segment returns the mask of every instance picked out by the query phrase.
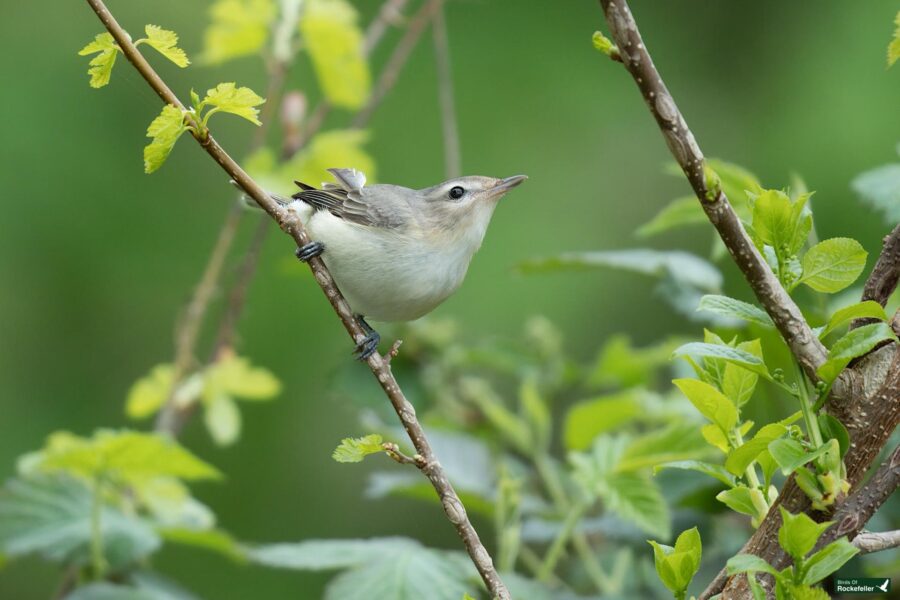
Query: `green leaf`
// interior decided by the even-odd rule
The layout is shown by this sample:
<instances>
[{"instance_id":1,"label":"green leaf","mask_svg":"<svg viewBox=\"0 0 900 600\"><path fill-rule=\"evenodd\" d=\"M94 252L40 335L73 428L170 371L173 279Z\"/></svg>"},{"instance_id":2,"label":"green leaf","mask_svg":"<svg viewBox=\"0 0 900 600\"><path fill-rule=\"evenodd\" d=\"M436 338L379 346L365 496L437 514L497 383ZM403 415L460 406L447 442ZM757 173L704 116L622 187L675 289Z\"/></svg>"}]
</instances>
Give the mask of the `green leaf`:
<instances>
[{"instance_id":1,"label":"green leaf","mask_svg":"<svg viewBox=\"0 0 900 600\"><path fill-rule=\"evenodd\" d=\"M637 237L646 238L675 228L702 223L707 223L708 219L696 197L692 196L686 196L674 200L649 221L640 227L636 232Z\"/></svg>"},{"instance_id":2,"label":"green leaf","mask_svg":"<svg viewBox=\"0 0 900 600\"><path fill-rule=\"evenodd\" d=\"M360 438L344 438L332 454L332 458L337 462L348 463L360 462L368 455L384 452L383 441L382 436L375 434L370 434Z\"/></svg>"},{"instance_id":3,"label":"green leaf","mask_svg":"<svg viewBox=\"0 0 900 600\"><path fill-rule=\"evenodd\" d=\"M153 138L151 143L144 148L144 163L145 173L149 174L160 168L167 158L178 139L186 129L184 122L184 115L180 109L173 105L167 104L156 118L152 121L147 130L147 137Z\"/></svg>"},{"instance_id":4,"label":"green leaf","mask_svg":"<svg viewBox=\"0 0 900 600\"><path fill-rule=\"evenodd\" d=\"M660 368L669 362L672 350L678 345L676 340L665 340L653 345L635 348L627 335L618 334L610 337L604 344L588 376L588 382L590 386L626 388L654 383L654 379Z\"/></svg>"},{"instance_id":5,"label":"green leaf","mask_svg":"<svg viewBox=\"0 0 900 600\"><path fill-rule=\"evenodd\" d=\"M863 318L874 318L883 321L890 321L882 306L878 302L871 300L866 301L853 304L835 311L819 335L820 338L823 338L840 326L854 319Z\"/></svg>"},{"instance_id":6,"label":"green leaf","mask_svg":"<svg viewBox=\"0 0 900 600\"><path fill-rule=\"evenodd\" d=\"M309 0L300 23L300 28L323 92L334 105L350 109L358 109L364 104L370 93L371 79L364 48L364 37L358 25L358 15L353 6L345 0Z\"/></svg>"},{"instance_id":7,"label":"green leaf","mask_svg":"<svg viewBox=\"0 0 900 600\"><path fill-rule=\"evenodd\" d=\"M762 558L752 554L738 554L727 561L726 570L729 575L734 575L742 573L752 573L761 572L770 574L774 576L778 576L779 572Z\"/></svg>"},{"instance_id":8,"label":"green leaf","mask_svg":"<svg viewBox=\"0 0 900 600\"><path fill-rule=\"evenodd\" d=\"M167 543L173 543L208 550L235 561L242 562L247 559L247 549L243 548L229 533L219 529L192 529L181 527L165 527L157 530Z\"/></svg>"},{"instance_id":9,"label":"green leaf","mask_svg":"<svg viewBox=\"0 0 900 600\"><path fill-rule=\"evenodd\" d=\"M800 281L818 292L832 293L842 290L854 282L861 273L865 266L867 253L856 240L849 238L832 238L821 242L810 248L801 261L803 273Z\"/></svg>"},{"instance_id":10,"label":"green leaf","mask_svg":"<svg viewBox=\"0 0 900 600\"><path fill-rule=\"evenodd\" d=\"M686 461L678 461L660 464L654 467L654 474L663 469L671 468L696 471L713 477L730 487L735 486L735 477L720 465L696 460L688 460Z\"/></svg>"},{"instance_id":11,"label":"green leaf","mask_svg":"<svg viewBox=\"0 0 900 600\"><path fill-rule=\"evenodd\" d=\"M852 188L861 197L862 201L881 213L886 224L892 226L900 221L900 164L895 163L882 166L860 174L852 181Z\"/></svg>"},{"instance_id":12,"label":"green leaf","mask_svg":"<svg viewBox=\"0 0 900 600\"><path fill-rule=\"evenodd\" d=\"M817 523L805 514L801 513L794 515L787 511L784 507L779 506L783 522L778 534L780 546L796 561L801 561L812 550L819 538L833 522Z\"/></svg>"},{"instance_id":13,"label":"green leaf","mask_svg":"<svg viewBox=\"0 0 900 600\"><path fill-rule=\"evenodd\" d=\"M416 541L407 538L391 537L385 538L335 540L309 540L297 543L283 543L255 546L246 549L247 558L251 561L268 567L311 571L344 569L363 565L393 555L401 555L407 552L421 547Z\"/></svg>"},{"instance_id":14,"label":"green leaf","mask_svg":"<svg viewBox=\"0 0 900 600\"><path fill-rule=\"evenodd\" d=\"M817 370L818 376L827 383L833 382L843 370L853 359L866 354L882 342L898 339L888 323L881 322L867 325L851 330L836 342L829 351L828 358Z\"/></svg>"},{"instance_id":15,"label":"green leaf","mask_svg":"<svg viewBox=\"0 0 900 600\"><path fill-rule=\"evenodd\" d=\"M752 490L745 486L741 485L731 489L723 491L716 495L716 499L723 503L734 511L756 517L758 517L760 512L753 500L753 493L759 494L759 490Z\"/></svg>"},{"instance_id":16,"label":"green leaf","mask_svg":"<svg viewBox=\"0 0 900 600\"><path fill-rule=\"evenodd\" d=\"M787 431L786 427L777 423L773 423L765 426L758 431L753 438L730 452L726 460L725 465L726 469L731 473L737 476L741 476L754 460L755 461L759 454L767 450L770 443L784 435Z\"/></svg>"},{"instance_id":17,"label":"green leaf","mask_svg":"<svg viewBox=\"0 0 900 600\"><path fill-rule=\"evenodd\" d=\"M811 452L807 452L801 443L795 440L787 438L773 440L768 446L768 450L772 456L779 465L784 475L788 475L807 463L824 454L829 448L828 443Z\"/></svg>"},{"instance_id":18,"label":"green leaf","mask_svg":"<svg viewBox=\"0 0 900 600\"><path fill-rule=\"evenodd\" d=\"M756 238L758 246L768 245L772 247L782 256L789 256L795 252L790 252L789 245L794 235L794 231L796 224L793 219L792 203L789 197L783 192L779 190L763 190L756 198L753 206L752 217L752 228Z\"/></svg>"},{"instance_id":19,"label":"green leaf","mask_svg":"<svg viewBox=\"0 0 900 600\"><path fill-rule=\"evenodd\" d=\"M165 403L170 393L173 382L173 368L171 364L161 364L154 367L149 374L134 383L128 393L126 401L126 415L133 419L140 419L148 417L156 413Z\"/></svg>"},{"instance_id":20,"label":"green leaf","mask_svg":"<svg viewBox=\"0 0 900 600\"><path fill-rule=\"evenodd\" d=\"M249 359L230 354L220 360L206 370L204 379L205 383L204 394L209 399L217 398L220 394L225 394L245 400L268 400L278 395L281 391L281 383L270 371L264 368L251 366Z\"/></svg>"},{"instance_id":21,"label":"green leaf","mask_svg":"<svg viewBox=\"0 0 900 600\"><path fill-rule=\"evenodd\" d=\"M738 415L735 406L729 399L716 389L707 383L693 379L677 379L673 382L691 402L702 415L717 425L724 432L728 432L737 424Z\"/></svg>"},{"instance_id":22,"label":"green leaf","mask_svg":"<svg viewBox=\"0 0 900 600\"><path fill-rule=\"evenodd\" d=\"M825 440L836 439L839 445L841 458L844 457L850 445L849 433L843 424L837 419L828 413L823 413L818 416L818 423L822 434Z\"/></svg>"},{"instance_id":23,"label":"green leaf","mask_svg":"<svg viewBox=\"0 0 900 600\"><path fill-rule=\"evenodd\" d=\"M748 402L754 393L758 378L757 374L741 365L729 362L725 367L721 382L721 390L739 408ZM761 342L757 339L745 342L738 345L737 349L748 352L753 355L762 358Z\"/></svg>"},{"instance_id":24,"label":"green leaf","mask_svg":"<svg viewBox=\"0 0 900 600\"><path fill-rule=\"evenodd\" d=\"M590 447L594 439L604 432L616 430L641 415L642 409L637 396L638 392L631 389L614 394L600 397L573 405L566 414L563 435L566 448L572 450L582 450Z\"/></svg>"},{"instance_id":25,"label":"green leaf","mask_svg":"<svg viewBox=\"0 0 900 600\"><path fill-rule=\"evenodd\" d=\"M790 585L786 586L788 595L791 600L830 600L831 596L822 588L816 588L805 586Z\"/></svg>"},{"instance_id":26,"label":"green leaf","mask_svg":"<svg viewBox=\"0 0 900 600\"><path fill-rule=\"evenodd\" d=\"M807 585L812 585L819 582L832 573L836 571L860 551L844 537L829 544L808 558L804 565L802 578L802 582Z\"/></svg>"},{"instance_id":27,"label":"green leaf","mask_svg":"<svg viewBox=\"0 0 900 600\"><path fill-rule=\"evenodd\" d=\"M774 323L765 311L756 306L727 296L719 295L711 295L709 294L702 297L698 306L697 311L704 310L726 316L758 324L770 328L774 327Z\"/></svg>"},{"instance_id":28,"label":"green leaf","mask_svg":"<svg viewBox=\"0 0 900 600\"><path fill-rule=\"evenodd\" d=\"M664 429L651 431L640 436L628 443L616 467L619 472L642 469L664 463L675 461L699 458L708 454L708 450L696 425L692 423L674 423Z\"/></svg>"},{"instance_id":29,"label":"green leaf","mask_svg":"<svg viewBox=\"0 0 900 600\"><path fill-rule=\"evenodd\" d=\"M755 575L751 574L747 578L750 590L752 594L753 600L767 600L767 596L765 591L758 581Z\"/></svg>"},{"instance_id":30,"label":"green leaf","mask_svg":"<svg viewBox=\"0 0 900 600\"><path fill-rule=\"evenodd\" d=\"M900 57L900 12L898 12L894 22L897 27L896 27L893 38L888 47L887 57L888 67L892 66Z\"/></svg>"},{"instance_id":31,"label":"green leaf","mask_svg":"<svg viewBox=\"0 0 900 600\"><path fill-rule=\"evenodd\" d=\"M604 485L599 488L599 494L607 509L617 514L624 519L632 522L648 534L668 538L670 534L670 516L668 507L657 485L642 472L623 472L611 475L605 479Z\"/></svg>"},{"instance_id":32,"label":"green leaf","mask_svg":"<svg viewBox=\"0 0 900 600\"><path fill-rule=\"evenodd\" d=\"M762 358L742 349L724 345L696 342L691 342L681 346L673 352L673 357L683 357L687 356L720 359L741 366L770 380L771 377Z\"/></svg>"},{"instance_id":33,"label":"green leaf","mask_svg":"<svg viewBox=\"0 0 900 600\"><path fill-rule=\"evenodd\" d=\"M233 444L239 439L242 426L241 414L235 401L229 396L223 394L215 397L210 401L204 403L204 423L214 442L221 446L227 446Z\"/></svg>"},{"instance_id":34,"label":"green leaf","mask_svg":"<svg viewBox=\"0 0 900 600\"><path fill-rule=\"evenodd\" d=\"M96 57L92 58L89 63L90 67L88 73L91 77L89 84L94 88L99 88L108 84L110 79L112 69L115 63L116 57L119 49L112 35L107 32L96 35L94 40L79 51L79 56L84 56L99 53Z\"/></svg>"},{"instance_id":35,"label":"green leaf","mask_svg":"<svg viewBox=\"0 0 900 600\"><path fill-rule=\"evenodd\" d=\"M217 0L210 8L211 23L204 33L204 48L201 61L208 64L219 64L235 58L259 53L265 45L269 35L270 25L276 14L276 8L274 0Z\"/></svg>"},{"instance_id":36,"label":"green leaf","mask_svg":"<svg viewBox=\"0 0 900 600\"><path fill-rule=\"evenodd\" d=\"M464 398L476 406L495 429L511 444L524 453L530 453L534 448L534 442L530 428L524 421L506 407L502 399L497 394L487 380L475 377L465 377L460 382L460 389Z\"/></svg>"},{"instance_id":37,"label":"green leaf","mask_svg":"<svg viewBox=\"0 0 900 600\"><path fill-rule=\"evenodd\" d=\"M531 427L535 439L540 447L547 447L550 443L552 432L552 419L546 399L542 397L534 378L527 378L522 383L519 390L519 399L522 412Z\"/></svg>"},{"instance_id":38,"label":"green leaf","mask_svg":"<svg viewBox=\"0 0 900 600\"><path fill-rule=\"evenodd\" d=\"M177 47L178 39L177 34L173 31L163 29L155 25L146 25L145 30L147 38L136 42L137 45L143 42L152 47L178 66L184 69L191 63L183 49Z\"/></svg>"},{"instance_id":39,"label":"green leaf","mask_svg":"<svg viewBox=\"0 0 900 600\"><path fill-rule=\"evenodd\" d=\"M595 49L609 56L615 55L618 51L616 45L600 31L595 31L592 37L592 43Z\"/></svg>"},{"instance_id":40,"label":"green leaf","mask_svg":"<svg viewBox=\"0 0 900 600\"><path fill-rule=\"evenodd\" d=\"M0 491L0 551L11 557L38 554L50 561L66 564L87 565L90 560L92 493L82 482L66 477L40 476L9 480ZM118 569L135 563L159 549L160 541L152 527L141 518L125 514L113 506L103 505L101 513L101 527L105 559L112 569Z\"/></svg>"},{"instance_id":41,"label":"green leaf","mask_svg":"<svg viewBox=\"0 0 900 600\"><path fill-rule=\"evenodd\" d=\"M660 579L669 590L676 594L682 593L690 582L690 578L685 576L688 569L684 568L684 564L689 561L687 555L683 553L676 554L673 548L669 546L659 544L649 539L648 542L653 547L655 568Z\"/></svg>"},{"instance_id":42,"label":"green leaf","mask_svg":"<svg viewBox=\"0 0 900 600\"><path fill-rule=\"evenodd\" d=\"M234 114L243 118L258 126L262 124L258 119L259 110L257 107L266 101L248 87L237 87L234 82L218 84L215 88L209 89L200 105L209 105L213 107L204 118L204 122L214 112L219 111Z\"/></svg>"},{"instance_id":43,"label":"green leaf","mask_svg":"<svg viewBox=\"0 0 900 600\"><path fill-rule=\"evenodd\" d=\"M70 594L65 596L65 600L169 600L170 596L161 594L150 590L140 589L122 585L116 585L104 582L94 582L79 587Z\"/></svg>"},{"instance_id":44,"label":"green leaf","mask_svg":"<svg viewBox=\"0 0 900 600\"><path fill-rule=\"evenodd\" d=\"M701 433L706 441L712 446L718 449L722 452L726 454L730 451L730 444L726 435L718 425L714 424L703 425L701 429Z\"/></svg>"},{"instance_id":45,"label":"green leaf","mask_svg":"<svg viewBox=\"0 0 900 600\"><path fill-rule=\"evenodd\" d=\"M762 470L764 478L764 488L768 489L771 484L772 477L778 468L778 464L774 459L768 449L757 455L756 460Z\"/></svg>"}]
</instances>

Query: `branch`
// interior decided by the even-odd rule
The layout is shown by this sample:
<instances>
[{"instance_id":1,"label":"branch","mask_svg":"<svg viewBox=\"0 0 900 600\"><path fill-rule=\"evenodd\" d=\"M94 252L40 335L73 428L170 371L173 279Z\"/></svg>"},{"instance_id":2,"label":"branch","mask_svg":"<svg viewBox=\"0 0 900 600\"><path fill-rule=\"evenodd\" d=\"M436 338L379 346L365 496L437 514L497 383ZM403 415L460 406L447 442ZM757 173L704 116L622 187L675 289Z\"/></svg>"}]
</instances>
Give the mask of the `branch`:
<instances>
[{"instance_id":1,"label":"branch","mask_svg":"<svg viewBox=\"0 0 900 600\"><path fill-rule=\"evenodd\" d=\"M612 37L618 48L623 64L633 77L658 125L672 154L684 172L704 211L747 280L755 295L770 316L794 355L812 381L817 381L816 368L824 362L827 352L804 318L800 310L782 286L748 235L725 195L720 189L711 189L706 182L704 157L693 135L655 67L639 32L626 0L600 0Z\"/></svg>"},{"instance_id":2,"label":"branch","mask_svg":"<svg viewBox=\"0 0 900 600\"><path fill-rule=\"evenodd\" d=\"M853 540L853 545L859 549L861 554L867 554L900 547L900 529L886 532L860 532Z\"/></svg>"},{"instance_id":3,"label":"branch","mask_svg":"<svg viewBox=\"0 0 900 600\"><path fill-rule=\"evenodd\" d=\"M437 492L446 515L462 539L470 557L491 594L498 600L510 600L509 592L494 568L492 560L471 523L464 507L432 450L412 404L407 400L383 357L377 352L368 358L367 363L398 415L418 454L422 456L425 465L422 470ZM204 139L194 133L195 138L201 146L237 184L265 210L285 233L290 236L298 247L305 245L311 241L296 212L281 206L231 158L210 133ZM182 103L134 46L129 35L121 27L101 0L86 0L122 50L126 57L163 101L184 110ZM365 334L320 257L315 257L308 262L316 280L354 342L363 342Z\"/></svg>"},{"instance_id":4,"label":"branch","mask_svg":"<svg viewBox=\"0 0 900 600\"><path fill-rule=\"evenodd\" d=\"M432 29L437 67L439 99L441 111L444 147L445 173L447 180L461 176L461 166L460 143L455 105L449 46L444 11L442 6L434 15Z\"/></svg>"},{"instance_id":5,"label":"branch","mask_svg":"<svg viewBox=\"0 0 900 600\"><path fill-rule=\"evenodd\" d=\"M884 306L896 288L900 279L900 225L898 225L883 239L883 249L865 285L861 300L873 300ZM871 319L858 319L853 322L851 328L855 328L875 321Z\"/></svg>"}]
</instances>

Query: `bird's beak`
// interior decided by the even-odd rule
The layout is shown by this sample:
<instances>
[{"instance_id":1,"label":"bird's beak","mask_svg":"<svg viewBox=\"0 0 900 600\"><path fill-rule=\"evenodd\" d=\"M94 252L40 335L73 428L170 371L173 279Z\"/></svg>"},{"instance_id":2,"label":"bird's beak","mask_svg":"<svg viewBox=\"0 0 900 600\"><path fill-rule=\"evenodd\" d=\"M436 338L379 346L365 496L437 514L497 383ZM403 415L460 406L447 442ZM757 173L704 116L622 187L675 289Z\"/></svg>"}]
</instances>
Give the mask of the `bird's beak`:
<instances>
[{"instance_id":1,"label":"bird's beak","mask_svg":"<svg viewBox=\"0 0 900 600\"><path fill-rule=\"evenodd\" d=\"M515 175L502 179L491 191L495 194L504 194L529 178L525 175Z\"/></svg>"}]
</instances>

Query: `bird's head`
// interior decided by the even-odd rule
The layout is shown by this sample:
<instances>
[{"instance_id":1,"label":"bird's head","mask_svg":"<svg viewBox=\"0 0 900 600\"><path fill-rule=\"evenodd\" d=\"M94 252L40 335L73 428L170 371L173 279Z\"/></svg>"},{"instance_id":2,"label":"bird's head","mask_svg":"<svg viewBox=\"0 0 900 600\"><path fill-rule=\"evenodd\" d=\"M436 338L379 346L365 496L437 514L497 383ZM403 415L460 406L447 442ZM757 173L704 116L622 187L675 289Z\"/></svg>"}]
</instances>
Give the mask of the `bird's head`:
<instances>
[{"instance_id":1,"label":"bird's head","mask_svg":"<svg viewBox=\"0 0 900 600\"><path fill-rule=\"evenodd\" d=\"M435 232L452 240L466 238L479 247L498 200L528 178L524 175L516 175L501 179L482 176L468 176L452 179L431 187L423 189L418 192L423 203L424 212L427 216L427 226Z\"/></svg>"}]
</instances>

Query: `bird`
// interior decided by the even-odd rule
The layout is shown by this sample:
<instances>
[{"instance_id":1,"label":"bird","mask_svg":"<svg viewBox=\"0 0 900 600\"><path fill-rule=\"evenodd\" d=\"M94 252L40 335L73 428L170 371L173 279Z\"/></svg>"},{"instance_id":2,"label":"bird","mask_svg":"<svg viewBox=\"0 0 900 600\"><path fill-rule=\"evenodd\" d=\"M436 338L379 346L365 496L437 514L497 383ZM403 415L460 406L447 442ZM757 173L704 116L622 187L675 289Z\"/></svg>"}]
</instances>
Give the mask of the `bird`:
<instances>
[{"instance_id":1,"label":"bird","mask_svg":"<svg viewBox=\"0 0 900 600\"><path fill-rule=\"evenodd\" d=\"M366 185L366 174L351 168L328 168L335 182L324 183L318 188L296 180L300 190L288 200L276 198L297 214L313 241L297 249L296 256L304 263L320 255L367 336L356 346L357 358L364 361L377 351L381 336L365 321L398 322L415 320L429 313L455 292L462 284L471 260L481 245L499 199L528 178L524 175L499 178L480 176L457 177L424 189L413 189L397 185L381 184Z\"/></svg>"}]
</instances>

